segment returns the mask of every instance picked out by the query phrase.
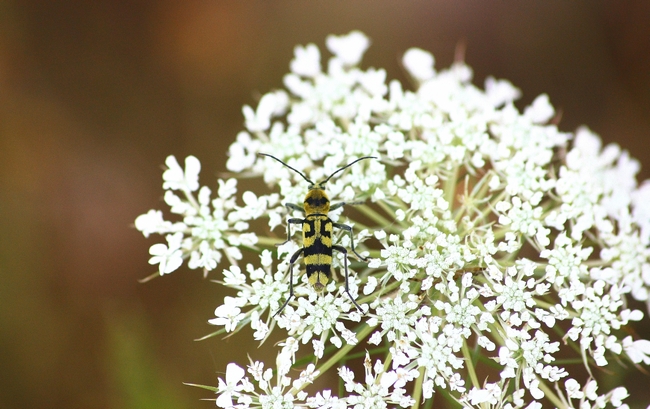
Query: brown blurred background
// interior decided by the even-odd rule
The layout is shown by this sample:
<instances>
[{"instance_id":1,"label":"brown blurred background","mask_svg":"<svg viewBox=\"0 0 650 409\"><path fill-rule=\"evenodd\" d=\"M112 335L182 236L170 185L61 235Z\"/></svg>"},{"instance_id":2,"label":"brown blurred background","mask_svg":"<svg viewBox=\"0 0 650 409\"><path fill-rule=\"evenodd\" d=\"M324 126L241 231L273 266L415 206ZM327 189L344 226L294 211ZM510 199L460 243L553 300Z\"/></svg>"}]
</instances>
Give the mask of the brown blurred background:
<instances>
[{"instance_id":1,"label":"brown blurred background","mask_svg":"<svg viewBox=\"0 0 650 409\"><path fill-rule=\"evenodd\" d=\"M325 35L361 29L373 40L363 66L385 67L389 78L405 79L397 61L408 47L417 46L434 52L437 69L451 64L457 44L466 43L466 60L475 70L475 83L481 86L487 74L510 80L524 92L520 108L542 93L548 93L554 106L563 112L560 128L570 131L585 123L608 142L617 142L643 162L642 179L650 177L650 158L647 144L650 133L650 3L646 1L613 2L521 1L308 1L174 1L164 0L47 2L0 0L0 374L0 409L27 408L184 408L213 407L214 402L199 402L212 394L181 384L187 382L216 385L217 375L232 358L246 362L245 334L226 340L192 341L214 330L207 322L223 296L218 285L203 279L200 272L181 270L143 285L136 281L156 271L148 263L148 247L160 238L146 240L131 226L136 216L152 208L162 208L161 174L165 156L195 154L203 162L202 183L213 185L216 173L225 170L226 149L242 126L241 105L254 103L263 92L280 87L296 44L317 43L323 52ZM251 350L254 359L264 353Z\"/></svg>"}]
</instances>

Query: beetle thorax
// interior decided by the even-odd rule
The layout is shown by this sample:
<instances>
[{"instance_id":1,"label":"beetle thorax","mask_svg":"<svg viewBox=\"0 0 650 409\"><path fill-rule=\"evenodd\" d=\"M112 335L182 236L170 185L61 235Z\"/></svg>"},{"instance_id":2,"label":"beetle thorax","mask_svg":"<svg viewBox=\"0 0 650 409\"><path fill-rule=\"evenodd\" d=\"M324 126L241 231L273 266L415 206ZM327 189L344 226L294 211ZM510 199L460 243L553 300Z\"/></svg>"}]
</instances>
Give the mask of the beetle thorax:
<instances>
[{"instance_id":1,"label":"beetle thorax","mask_svg":"<svg viewBox=\"0 0 650 409\"><path fill-rule=\"evenodd\" d=\"M327 215L329 211L330 207L330 202L328 196L323 188L319 183L315 185L311 186L304 200L304 210L306 215L318 213Z\"/></svg>"}]
</instances>

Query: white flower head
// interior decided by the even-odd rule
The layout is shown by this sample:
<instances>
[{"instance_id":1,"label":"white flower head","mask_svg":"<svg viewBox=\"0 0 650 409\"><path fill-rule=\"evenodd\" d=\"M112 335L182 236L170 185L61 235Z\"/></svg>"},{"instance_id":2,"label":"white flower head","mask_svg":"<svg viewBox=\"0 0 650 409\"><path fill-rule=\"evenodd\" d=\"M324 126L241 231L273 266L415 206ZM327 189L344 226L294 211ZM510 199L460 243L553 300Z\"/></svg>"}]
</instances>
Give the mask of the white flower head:
<instances>
[{"instance_id":1,"label":"white flower head","mask_svg":"<svg viewBox=\"0 0 650 409\"><path fill-rule=\"evenodd\" d=\"M168 156L165 162L168 168L163 174L163 189L195 191L198 190L199 186L198 178L201 168L199 160L193 156L188 156L185 160L185 170L182 169L174 156Z\"/></svg>"},{"instance_id":2,"label":"white flower head","mask_svg":"<svg viewBox=\"0 0 650 409\"><path fill-rule=\"evenodd\" d=\"M531 106L527 107L524 112L524 117L528 118L534 123L542 124L545 123L551 119L555 113L554 109L550 103L548 95L542 94L536 98L533 102Z\"/></svg>"},{"instance_id":3,"label":"white flower head","mask_svg":"<svg viewBox=\"0 0 650 409\"><path fill-rule=\"evenodd\" d=\"M642 363L646 365L650 365L650 341L643 339L633 341L631 336L627 336L623 341L623 347L633 363Z\"/></svg>"},{"instance_id":4,"label":"white flower head","mask_svg":"<svg viewBox=\"0 0 650 409\"><path fill-rule=\"evenodd\" d=\"M646 302L650 299L650 187L636 180L640 164L618 144L604 145L599 136L583 126L572 133L560 131L553 121L556 111L544 93L521 111L513 103L522 92L507 80L487 77L484 89L472 84L472 68L463 63L436 69L432 53L410 48L401 60L416 90L388 78L385 69L361 69L361 60L371 41L357 30L346 35L327 37L326 46L334 56L323 62L317 45L297 46L282 89L263 94L256 105L243 107L245 126L228 149L231 179L217 180L212 189L198 184L199 160L188 156L183 169L173 156L166 160L164 201L175 220L165 221L162 211L152 210L136 218L136 228L146 236L161 234L166 240L150 247L151 261L163 275L176 270L186 261L189 268L211 272L230 291L208 322L219 327L215 334L243 336L239 330L250 325L255 342L280 337L272 366L251 360L248 378L238 364L228 365L225 380L219 379L217 406L241 408L366 408L410 407L441 392L467 407L521 408L626 406L627 389L615 385L608 392L588 375L597 365L615 373L612 362L625 361L638 366L650 366L650 342L626 327L647 324L645 314L628 306L633 299ZM346 391L341 395L306 388L335 367ZM239 177L262 179L268 186L237 190ZM364 377L357 374L339 361L363 359ZM367 350L365 357L356 355L355 347ZM566 364L573 359L582 360L583 365Z\"/></svg>"},{"instance_id":5,"label":"white flower head","mask_svg":"<svg viewBox=\"0 0 650 409\"><path fill-rule=\"evenodd\" d=\"M182 243L183 235L179 232L167 235L166 237L168 245L161 244L161 243L152 245L150 249L150 253L152 256L149 261L149 264L159 264L159 271L161 275L168 274L176 270L182 263L182 252L180 248Z\"/></svg>"},{"instance_id":6,"label":"white flower head","mask_svg":"<svg viewBox=\"0 0 650 409\"><path fill-rule=\"evenodd\" d=\"M298 75L306 77L315 77L321 73L320 56L320 52L318 48L315 44L310 44L304 47L300 46L296 46L294 50L294 58L291 62L290 67L292 72Z\"/></svg>"},{"instance_id":7,"label":"white flower head","mask_svg":"<svg viewBox=\"0 0 650 409\"><path fill-rule=\"evenodd\" d=\"M227 367L226 372L226 377L225 381L221 378L219 378L219 383L218 392L219 396L216 401L216 406L223 408L229 408L233 407L233 397L236 397L243 388L241 381L245 374L245 370L234 363L230 363Z\"/></svg>"},{"instance_id":8,"label":"white flower head","mask_svg":"<svg viewBox=\"0 0 650 409\"><path fill-rule=\"evenodd\" d=\"M161 211L157 210L150 210L148 213L138 216L135 221L135 225L136 229L142 232L145 237L149 237L150 234L155 233L163 234L171 231L172 223L164 221L163 216Z\"/></svg>"},{"instance_id":9,"label":"white flower head","mask_svg":"<svg viewBox=\"0 0 650 409\"><path fill-rule=\"evenodd\" d=\"M495 108L514 101L518 99L521 95L521 91L506 80L498 80L491 76L488 76L485 81L485 89L487 96L491 103Z\"/></svg>"},{"instance_id":10,"label":"white flower head","mask_svg":"<svg viewBox=\"0 0 650 409\"><path fill-rule=\"evenodd\" d=\"M407 50L402 59L402 63L411 76L416 80L420 82L423 82L434 77L435 73L434 68L434 58L432 54L424 50L417 48L412 48Z\"/></svg>"},{"instance_id":11,"label":"white flower head","mask_svg":"<svg viewBox=\"0 0 650 409\"><path fill-rule=\"evenodd\" d=\"M359 31L353 31L346 35L338 36L331 35L327 37L326 44L328 49L346 66L355 66L359 63L370 44L370 40L366 35Z\"/></svg>"}]
</instances>

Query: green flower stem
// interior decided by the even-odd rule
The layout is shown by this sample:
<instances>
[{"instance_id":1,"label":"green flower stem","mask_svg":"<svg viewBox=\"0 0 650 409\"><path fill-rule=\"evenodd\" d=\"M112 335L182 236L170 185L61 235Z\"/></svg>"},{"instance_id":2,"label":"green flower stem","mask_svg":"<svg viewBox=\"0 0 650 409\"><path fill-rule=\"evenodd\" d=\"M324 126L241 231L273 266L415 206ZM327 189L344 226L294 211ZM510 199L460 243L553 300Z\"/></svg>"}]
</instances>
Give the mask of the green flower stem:
<instances>
[{"instance_id":1,"label":"green flower stem","mask_svg":"<svg viewBox=\"0 0 650 409\"><path fill-rule=\"evenodd\" d=\"M321 365L317 369L319 372L319 376L327 371L335 364L346 358L346 355L356 346L354 345L345 344L340 350ZM363 340L376 328L365 325L357 335L357 340ZM300 391L309 384L304 384L301 388L297 389L293 388L288 392L294 395Z\"/></svg>"},{"instance_id":2,"label":"green flower stem","mask_svg":"<svg viewBox=\"0 0 650 409\"><path fill-rule=\"evenodd\" d=\"M484 208L479 217L477 217L477 220L483 219L487 217L489 213L494 213L494 209L495 205L504 199L507 195L506 191L504 190L497 196L487 204L484 205Z\"/></svg>"},{"instance_id":3,"label":"green flower stem","mask_svg":"<svg viewBox=\"0 0 650 409\"><path fill-rule=\"evenodd\" d=\"M573 359L558 359L554 361L555 364L559 366L577 365L581 365L585 362L580 358L575 358Z\"/></svg>"},{"instance_id":4,"label":"green flower stem","mask_svg":"<svg viewBox=\"0 0 650 409\"><path fill-rule=\"evenodd\" d=\"M396 222L386 218L370 207L368 206L361 206L357 209L367 217L373 220L379 226L383 229L388 228ZM392 209L385 204L386 203L378 202L376 203L385 211L390 214L393 214Z\"/></svg>"},{"instance_id":5,"label":"green flower stem","mask_svg":"<svg viewBox=\"0 0 650 409\"><path fill-rule=\"evenodd\" d=\"M557 396L551 388L542 380L540 380L539 387L544 393L546 398L553 403L554 406L558 409L563 409L568 408L565 402L562 401L559 396Z\"/></svg>"},{"instance_id":6,"label":"green flower stem","mask_svg":"<svg viewBox=\"0 0 650 409\"><path fill-rule=\"evenodd\" d=\"M487 176L482 177L475 186L473 186L471 194L467 193L468 186L470 182L469 175L465 175L465 181L463 185L465 192L459 199L459 203L458 207L454 212L454 219L457 224L459 224L464 215L471 217L474 223L479 220L483 220L484 214L478 209L485 209L484 205L487 200L485 197L488 187ZM472 178L472 182L476 179Z\"/></svg>"},{"instance_id":7,"label":"green flower stem","mask_svg":"<svg viewBox=\"0 0 650 409\"><path fill-rule=\"evenodd\" d=\"M450 208L454 208L454 200L458 183L459 165L454 165L454 166L444 183L443 192L444 190L444 196Z\"/></svg>"},{"instance_id":8,"label":"green flower stem","mask_svg":"<svg viewBox=\"0 0 650 409\"><path fill-rule=\"evenodd\" d=\"M383 287L382 295L387 294L396 289L400 286L401 282L395 281L390 284ZM377 294L370 294L370 295L363 297L362 297L357 301L361 303L366 303L370 302L374 299L377 298Z\"/></svg>"},{"instance_id":9,"label":"green flower stem","mask_svg":"<svg viewBox=\"0 0 650 409\"><path fill-rule=\"evenodd\" d=\"M608 267L612 265L611 261L601 260L586 260L581 262L581 263L589 268L596 267Z\"/></svg>"},{"instance_id":10,"label":"green flower stem","mask_svg":"<svg viewBox=\"0 0 650 409\"><path fill-rule=\"evenodd\" d=\"M479 381L475 369L471 353L468 347L466 342L462 342L462 353L465 359L465 362L467 366L467 370L472 382L473 386L480 388Z\"/></svg>"},{"instance_id":11,"label":"green flower stem","mask_svg":"<svg viewBox=\"0 0 650 409\"><path fill-rule=\"evenodd\" d=\"M389 369L392 361L392 353L388 352L387 354L386 352L386 358L384 364L384 368L383 370L385 374Z\"/></svg>"},{"instance_id":12,"label":"green flower stem","mask_svg":"<svg viewBox=\"0 0 650 409\"><path fill-rule=\"evenodd\" d=\"M257 245L265 246L268 247L275 248L276 245L281 243L283 242L282 240L278 238L274 238L263 236L257 236Z\"/></svg>"},{"instance_id":13,"label":"green flower stem","mask_svg":"<svg viewBox=\"0 0 650 409\"><path fill-rule=\"evenodd\" d=\"M489 188L489 183L494 175L498 175L494 170L490 169L481 177L479 179L475 186L472 188L471 197L476 198L476 197L481 198L485 198L488 192ZM476 180L476 176L474 176L474 180Z\"/></svg>"},{"instance_id":14,"label":"green flower stem","mask_svg":"<svg viewBox=\"0 0 650 409\"><path fill-rule=\"evenodd\" d=\"M186 189L182 189L182 191L184 195L190 204L196 209L200 209L200 205L199 204L194 197L191 191L190 191Z\"/></svg>"},{"instance_id":15,"label":"green flower stem","mask_svg":"<svg viewBox=\"0 0 650 409\"><path fill-rule=\"evenodd\" d=\"M409 208L401 199L397 198L392 198L398 200L382 200L375 203L385 212L394 218L396 215L395 211L398 207L404 211L407 211Z\"/></svg>"},{"instance_id":16,"label":"green flower stem","mask_svg":"<svg viewBox=\"0 0 650 409\"><path fill-rule=\"evenodd\" d=\"M412 409L419 408L420 404L420 401L422 397L422 391L425 374L426 369L422 365L419 369L419 375L415 383L412 396L414 398L415 402Z\"/></svg>"}]
</instances>

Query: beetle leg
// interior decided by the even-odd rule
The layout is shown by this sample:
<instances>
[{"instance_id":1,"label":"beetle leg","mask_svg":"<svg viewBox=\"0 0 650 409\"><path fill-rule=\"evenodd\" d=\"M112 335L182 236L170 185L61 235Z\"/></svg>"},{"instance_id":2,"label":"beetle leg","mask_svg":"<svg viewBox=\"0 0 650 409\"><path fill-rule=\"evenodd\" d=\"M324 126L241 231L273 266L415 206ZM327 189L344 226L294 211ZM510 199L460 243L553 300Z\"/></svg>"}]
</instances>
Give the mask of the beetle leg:
<instances>
[{"instance_id":1,"label":"beetle leg","mask_svg":"<svg viewBox=\"0 0 650 409\"><path fill-rule=\"evenodd\" d=\"M365 313L361 308L356 301L352 296L349 291L348 268L347 251L344 247L340 246L332 246L332 249L337 251L343 253L344 257L345 282L345 291L348 296L355 306L363 316Z\"/></svg>"},{"instance_id":2,"label":"beetle leg","mask_svg":"<svg viewBox=\"0 0 650 409\"><path fill-rule=\"evenodd\" d=\"M301 254L304 250L304 248L301 248L295 252L292 256L290 260L289 270L290 274L290 289L289 296L284 303L273 316L274 319L287 305L293 296L294 295L293 286L293 267L296 261Z\"/></svg>"},{"instance_id":3,"label":"beetle leg","mask_svg":"<svg viewBox=\"0 0 650 409\"><path fill-rule=\"evenodd\" d=\"M346 205L360 205L366 203L363 201L356 201L352 202L339 202L332 205L331 204L330 211L332 211L342 207Z\"/></svg>"},{"instance_id":4,"label":"beetle leg","mask_svg":"<svg viewBox=\"0 0 650 409\"><path fill-rule=\"evenodd\" d=\"M296 218L289 218L287 222L287 240L281 243L274 245L277 247L281 246L290 241L291 239L291 224L302 224L304 221L304 219Z\"/></svg>"},{"instance_id":5,"label":"beetle leg","mask_svg":"<svg viewBox=\"0 0 650 409\"><path fill-rule=\"evenodd\" d=\"M352 233L352 229L350 226L343 224L337 223L333 223L333 226L339 229L347 231L349 233L351 242L351 249L354 254L360 259L363 261L367 261L367 259L356 252L354 244L354 237Z\"/></svg>"},{"instance_id":6,"label":"beetle leg","mask_svg":"<svg viewBox=\"0 0 650 409\"><path fill-rule=\"evenodd\" d=\"M293 203L285 203L284 205L289 211L294 210L296 210L302 212L304 215L304 209L303 207Z\"/></svg>"}]
</instances>

